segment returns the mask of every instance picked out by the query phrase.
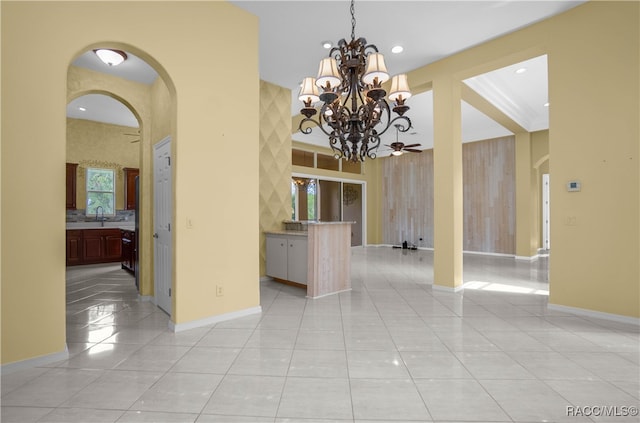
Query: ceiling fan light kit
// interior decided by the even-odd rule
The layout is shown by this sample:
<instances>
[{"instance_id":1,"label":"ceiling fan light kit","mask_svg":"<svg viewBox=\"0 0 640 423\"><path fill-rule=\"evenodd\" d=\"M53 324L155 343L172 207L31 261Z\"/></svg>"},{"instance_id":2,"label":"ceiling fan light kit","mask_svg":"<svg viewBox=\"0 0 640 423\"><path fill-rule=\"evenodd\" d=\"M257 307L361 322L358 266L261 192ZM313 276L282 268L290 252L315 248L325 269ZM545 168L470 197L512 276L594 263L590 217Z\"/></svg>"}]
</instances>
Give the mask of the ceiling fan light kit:
<instances>
[{"instance_id":1,"label":"ceiling fan light kit","mask_svg":"<svg viewBox=\"0 0 640 423\"><path fill-rule=\"evenodd\" d=\"M329 56L320 62L317 78L307 77L303 80L298 98L304 105L300 112L305 117L300 123L298 130L304 134L311 134L313 123L329 137L329 144L333 151L336 159L344 158L352 162L363 162L367 157L374 160L376 150L380 144L380 137L393 125L401 132L407 132L411 126L411 120L404 114L410 109L404 102L411 96L406 75L402 74L391 77L391 91L388 98L393 104L391 108L385 97L388 96L382 85L390 79L383 57L374 44L368 44L364 38L355 38L355 21L354 0L352 0L350 9L352 29L350 43L343 38L330 51ZM319 112L312 104L322 102ZM391 111L398 115L392 118Z\"/></svg>"},{"instance_id":2,"label":"ceiling fan light kit","mask_svg":"<svg viewBox=\"0 0 640 423\"><path fill-rule=\"evenodd\" d=\"M396 128L396 141L386 146L392 149L391 155L395 156L399 156L406 152L420 153L423 151L415 148L422 145L418 143L406 145L399 141L398 137L401 130L400 126L401 125L397 124L393 126L397 127Z\"/></svg>"}]
</instances>

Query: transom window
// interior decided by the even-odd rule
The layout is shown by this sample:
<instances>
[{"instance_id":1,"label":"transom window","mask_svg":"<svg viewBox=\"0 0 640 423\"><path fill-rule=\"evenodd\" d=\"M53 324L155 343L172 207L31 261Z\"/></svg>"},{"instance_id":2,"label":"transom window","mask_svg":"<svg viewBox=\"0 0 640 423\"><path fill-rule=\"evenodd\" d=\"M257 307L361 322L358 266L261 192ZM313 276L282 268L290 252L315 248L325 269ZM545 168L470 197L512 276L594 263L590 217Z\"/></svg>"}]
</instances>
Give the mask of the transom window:
<instances>
[{"instance_id":1,"label":"transom window","mask_svg":"<svg viewBox=\"0 0 640 423\"><path fill-rule=\"evenodd\" d=\"M105 215L115 215L115 170L109 169L87 168L86 179L86 215L96 214L98 212Z\"/></svg>"}]
</instances>

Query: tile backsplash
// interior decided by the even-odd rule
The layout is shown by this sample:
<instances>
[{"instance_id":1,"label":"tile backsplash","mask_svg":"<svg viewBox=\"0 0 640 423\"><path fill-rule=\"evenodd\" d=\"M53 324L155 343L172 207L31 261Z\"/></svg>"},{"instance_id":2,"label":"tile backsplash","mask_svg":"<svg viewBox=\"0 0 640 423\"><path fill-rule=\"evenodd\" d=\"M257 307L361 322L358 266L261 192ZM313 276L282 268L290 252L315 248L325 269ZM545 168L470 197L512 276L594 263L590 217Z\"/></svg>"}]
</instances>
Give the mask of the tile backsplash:
<instances>
[{"instance_id":1,"label":"tile backsplash","mask_svg":"<svg viewBox=\"0 0 640 423\"><path fill-rule=\"evenodd\" d=\"M85 209L77 209L73 210L66 210L66 222L79 222L92 221L96 220L96 215L91 215L87 216L85 213ZM135 220L135 210L116 210L115 216L105 216L105 221L117 222L121 222L125 221L134 222Z\"/></svg>"}]
</instances>

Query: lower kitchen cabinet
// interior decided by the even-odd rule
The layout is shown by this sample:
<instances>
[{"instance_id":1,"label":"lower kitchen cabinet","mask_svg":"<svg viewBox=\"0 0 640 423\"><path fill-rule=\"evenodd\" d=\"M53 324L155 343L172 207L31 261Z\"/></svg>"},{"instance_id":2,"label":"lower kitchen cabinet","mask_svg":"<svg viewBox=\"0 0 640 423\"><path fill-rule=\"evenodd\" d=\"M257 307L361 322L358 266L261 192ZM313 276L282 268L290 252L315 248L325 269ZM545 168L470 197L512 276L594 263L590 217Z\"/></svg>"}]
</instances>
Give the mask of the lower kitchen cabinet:
<instances>
[{"instance_id":1,"label":"lower kitchen cabinet","mask_svg":"<svg viewBox=\"0 0 640 423\"><path fill-rule=\"evenodd\" d=\"M67 230L66 250L67 256L66 262L68 266L76 265L118 262L122 260L121 231L119 228L112 228L104 229L91 229Z\"/></svg>"},{"instance_id":2,"label":"lower kitchen cabinet","mask_svg":"<svg viewBox=\"0 0 640 423\"><path fill-rule=\"evenodd\" d=\"M307 284L307 236L291 236L272 234L267 234L266 239L266 274L274 278L304 285Z\"/></svg>"},{"instance_id":3,"label":"lower kitchen cabinet","mask_svg":"<svg viewBox=\"0 0 640 423\"><path fill-rule=\"evenodd\" d=\"M66 235L66 265L69 266L81 264L83 255L82 254L82 230L67 230Z\"/></svg>"}]
</instances>

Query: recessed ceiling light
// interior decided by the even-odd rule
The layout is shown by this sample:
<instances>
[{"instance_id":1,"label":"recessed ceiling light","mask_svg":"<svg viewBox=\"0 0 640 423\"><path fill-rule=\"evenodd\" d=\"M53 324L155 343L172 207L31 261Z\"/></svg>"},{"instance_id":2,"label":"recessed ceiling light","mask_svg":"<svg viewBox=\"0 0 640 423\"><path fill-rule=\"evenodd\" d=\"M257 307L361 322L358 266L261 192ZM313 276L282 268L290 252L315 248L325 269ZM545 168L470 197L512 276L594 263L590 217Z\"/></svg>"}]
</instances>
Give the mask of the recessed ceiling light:
<instances>
[{"instance_id":1,"label":"recessed ceiling light","mask_svg":"<svg viewBox=\"0 0 640 423\"><path fill-rule=\"evenodd\" d=\"M403 47L399 45L395 45L397 46L392 47L391 51L395 54L401 53L403 51Z\"/></svg>"},{"instance_id":2,"label":"recessed ceiling light","mask_svg":"<svg viewBox=\"0 0 640 423\"><path fill-rule=\"evenodd\" d=\"M323 41L322 44L323 48L328 49L330 49L332 46L332 42L330 41Z\"/></svg>"},{"instance_id":3,"label":"recessed ceiling light","mask_svg":"<svg viewBox=\"0 0 640 423\"><path fill-rule=\"evenodd\" d=\"M526 72L528 70L525 68L520 68L515 71L516 74L522 74Z\"/></svg>"},{"instance_id":4,"label":"recessed ceiling light","mask_svg":"<svg viewBox=\"0 0 640 423\"><path fill-rule=\"evenodd\" d=\"M86 108L81 106L77 108L79 109L78 110L83 112L86 111Z\"/></svg>"},{"instance_id":5,"label":"recessed ceiling light","mask_svg":"<svg viewBox=\"0 0 640 423\"><path fill-rule=\"evenodd\" d=\"M544 107L549 107L549 102L546 102L544 105Z\"/></svg>"},{"instance_id":6,"label":"recessed ceiling light","mask_svg":"<svg viewBox=\"0 0 640 423\"><path fill-rule=\"evenodd\" d=\"M124 51L113 49L95 49L94 52L102 62L109 66L117 66L123 62L127 59L127 55Z\"/></svg>"}]
</instances>

